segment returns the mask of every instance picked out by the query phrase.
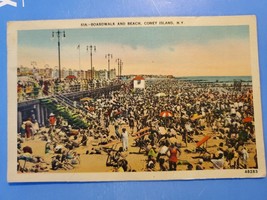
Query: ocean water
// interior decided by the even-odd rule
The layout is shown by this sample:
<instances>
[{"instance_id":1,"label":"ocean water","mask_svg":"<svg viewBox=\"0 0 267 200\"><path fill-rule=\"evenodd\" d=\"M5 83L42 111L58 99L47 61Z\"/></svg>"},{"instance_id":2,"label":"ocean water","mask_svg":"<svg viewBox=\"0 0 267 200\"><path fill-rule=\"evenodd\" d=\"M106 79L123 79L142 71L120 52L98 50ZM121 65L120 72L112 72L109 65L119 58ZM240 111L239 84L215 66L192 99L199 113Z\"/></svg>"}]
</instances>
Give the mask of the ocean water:
<instances>
[{"instance_id":1,"label":"ocean water","mask_svg":"<svg viewBox=\"0 0 267 200\"><path fill-rule=\"evenodd\" d=\"M184 80L198 82L230 82L239 81L241 80L243 82L252 82L252 76L195 76L191 77L175 77L180 80Z\"/></svg>"}]
</instances>

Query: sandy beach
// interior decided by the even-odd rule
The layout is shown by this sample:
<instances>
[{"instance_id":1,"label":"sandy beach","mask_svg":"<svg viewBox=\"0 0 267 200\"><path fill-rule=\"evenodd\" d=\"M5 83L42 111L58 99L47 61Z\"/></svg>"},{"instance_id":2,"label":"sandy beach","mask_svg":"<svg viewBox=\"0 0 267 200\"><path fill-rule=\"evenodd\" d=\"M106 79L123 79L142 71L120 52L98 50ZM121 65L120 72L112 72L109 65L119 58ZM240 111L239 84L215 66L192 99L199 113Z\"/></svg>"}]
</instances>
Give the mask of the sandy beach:
<instances>
[{"instance_id":1,"label":"sandy beach","mask_svg":"<svg viewBox=\"0 0 267 200\"><path fill-rule=\"evenodd\" d=\"M172 170L171 161L175 166L174 170L248 169L257 167L256 158L256 145L253 121L253 107L251 103L251 87L248 85L237 90L234 86L229 84L203 83L170 79L151 79L146 85L146 89L136 90L130 87L131 82L125 82L121 90L112 92L108 95L96 98L92 97L80 102L83 107L73 111L58 105L60 101L46 100L51 111L48 121L48 125L40 128L35 132L34 139L30 136L35 125L29 120L25 122L25 129L26 133L21 140L22 133L18 133L18 173L32 172L59 173L64 172L77 173L81 172L144 171L159 171ZM76 116L67 121L66 117ZM123 136L124 127L127 135ZM144 80L140 76L135 79ZM74 127L78 123L82 127ZM109 154L112 159L108 161Z\"/></svg>"},{"instance_id":2,"label":"sandy beach","mask_svg":"<svg viewBox=\"0 0 267 200\"><path fill-rule=\"evenodd\" d=\"M74 150L80 154L80 164L74 165L74 169L68 169L67 172L73 173L92 172L111 172L115 170L114 167L107 167L106 162L108 155L105 151L101 150L101 154L86 154L87 151L91 152L92 148L101 149L101 145L97 146L93 145L96 141L91 136L89 140L87 146L82 146ZM139 172L146 171L147 157L144 153L139 153L139 147L134 147L134 137L130 137L129 140L130 145L127 154L127 160L129 163L130 169L135 170ZM196 157L200 154L196 152L191 153L183 152L188 149L194 151L196 148L196 143L188 143L187 148L185 143L182 143L181 151L181 155L179 155L179 160L182 164L178 164L177 170L187 170L187 163L193 164L195 170L195 167L198 163L199 159L191 157ZM51 164L52 156L57 155L51 152L45 155L45 146L46 142L39 139L37 134L34 140L28 140L22 143L22 148L26 146L30 146L36 156L37 155L43 157L46 162ZM217 139L215 133L213 138L211 138L208 142L207 150L212 154L215 154L219 145L224 140ZM251 143L247 145L250 156L248 160L248 165L252 169L255 165L254 157L255 155L255 145ZM213 164L210 162L204 162L203 167L207 170L214 170ZM55 170L51 170L50 164L46 166L48 166L48 172L57 173L66 173L65 169ZM201 135L195 137L196 141L200 140L205 136ZM179 144L182 140L182 136L178 136L177 141ZM120 142L116 147L117 151L122 145ZM159 167L157 164L155 167L155 171L160 171ZM33 163L27 163L27 167L30 167L34 165ZM205 134L212 134L212 131L205 131ZM129 127L125 125L126 128L129 129ZM111 129L115 129L111 125ZM21 163L25 163L22 160Z\"/></svg>"}]
</instances>

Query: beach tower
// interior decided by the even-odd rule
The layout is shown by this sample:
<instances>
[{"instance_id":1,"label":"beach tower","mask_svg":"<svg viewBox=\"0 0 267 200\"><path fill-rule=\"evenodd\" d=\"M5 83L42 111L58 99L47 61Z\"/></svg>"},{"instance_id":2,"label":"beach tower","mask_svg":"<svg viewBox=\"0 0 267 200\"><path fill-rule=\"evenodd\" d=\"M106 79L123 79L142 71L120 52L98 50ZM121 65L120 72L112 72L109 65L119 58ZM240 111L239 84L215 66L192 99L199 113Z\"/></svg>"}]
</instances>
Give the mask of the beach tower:
<instances>
[{"instance_id":1,"label":"beach tower","mask_svg":"<svg viewBox=\"0 0 267 200\"><path fill-rule=\"evenodd\" d=\"M144 77L143 77L139 75L137 76L133 79L133 86L134 90L139 89L145 89L145 81Z\"/></svg>"}]
</instances>

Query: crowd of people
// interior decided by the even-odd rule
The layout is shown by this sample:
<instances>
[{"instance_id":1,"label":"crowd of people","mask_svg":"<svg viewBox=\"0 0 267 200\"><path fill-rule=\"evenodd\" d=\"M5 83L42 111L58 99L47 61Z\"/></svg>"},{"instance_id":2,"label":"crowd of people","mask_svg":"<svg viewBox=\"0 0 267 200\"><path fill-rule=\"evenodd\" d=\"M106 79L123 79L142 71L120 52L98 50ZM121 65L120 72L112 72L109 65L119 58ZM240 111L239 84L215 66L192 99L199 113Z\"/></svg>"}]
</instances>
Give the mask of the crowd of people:
<instances>
[{"instance_id":1,"label":"crowd of people","mask_svg":"<svg viewBox=\"0 0 267 200\"><path fill-rule=\"evenodd\" d=\"M29 78L26 80L18 80L17 85L18 102L21 102L34 99L38 99L38 98L52 95L58 93L66 93L84 91L104 87L111 85L116 84L116 81L112 80L106 80L102 79L96 80L81 79L73 78L70 79L66 78L64 80L54 79L41 79Z\"/></svg>"},{"instance_id":2,"label":"crowd of people","mask_svg":"<svg viewBox=\"0 0 267 200\"><path fill-rule=\"evenodd\" d=\"M51 119L48 131L38 131L38 138L46 142L45 147L45 153L50 153L54 155L50 164L51 170L66 169L72 169L81 163L79 151L82 145L87 148L86 154L102 154L106 151L105 146L119 141L122 147L118 150L113 146L108 147L115 153L127 152L128 156L118 156L114 165L114 171L156 171L170 171L179 170L179 166L186 166L186 170L203 170L208 168L221 169L257 168L257 159L254 121L253 94L251 86L236 88L231 85L222 87L218 86L214 87L213 83L203 83L171 79L151 80L146 81L146 89L134 90L128 81L119 91L113 91L107 96L83 102L83 106L89 110L87 114L97 116L87 121L88 129L73 129L61 116L57 116L57 122L54 126ZM130 163L130 156L136 153L145 155L145 162L143 169L133 169L134 163ZM25 127L19 135L28 139L34 134L34 122L25 122ZM194 145L207 135L214 142L215 147L211 148ZM18 147L22 147L20 140L17 145L20 157L24 152ZM170 115L161 115L162 112L168 112ZM253 162L248 162L253 157ZM140 159L134 162L142 162ZM93 142L97 144L92 147ZM81 112L76 112L82 116Z\"/></svg>"}]
</instances>

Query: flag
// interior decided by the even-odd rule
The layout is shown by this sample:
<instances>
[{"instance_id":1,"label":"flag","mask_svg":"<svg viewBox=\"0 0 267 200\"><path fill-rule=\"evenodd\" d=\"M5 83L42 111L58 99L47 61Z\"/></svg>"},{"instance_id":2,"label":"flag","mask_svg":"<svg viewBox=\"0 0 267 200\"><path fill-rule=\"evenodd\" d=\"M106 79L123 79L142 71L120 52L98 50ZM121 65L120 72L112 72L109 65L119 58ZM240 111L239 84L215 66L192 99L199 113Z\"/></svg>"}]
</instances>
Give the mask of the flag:
<instances>
[{"instance_id":1,"label":"flag","mask_svg":"<svg viewBox=\"0 0 267 200\"><path fill-rule=\"evenodd\" d=\"M80 43L77 47L77 49L80 49Z\"/></svg>"}]
</instances>

